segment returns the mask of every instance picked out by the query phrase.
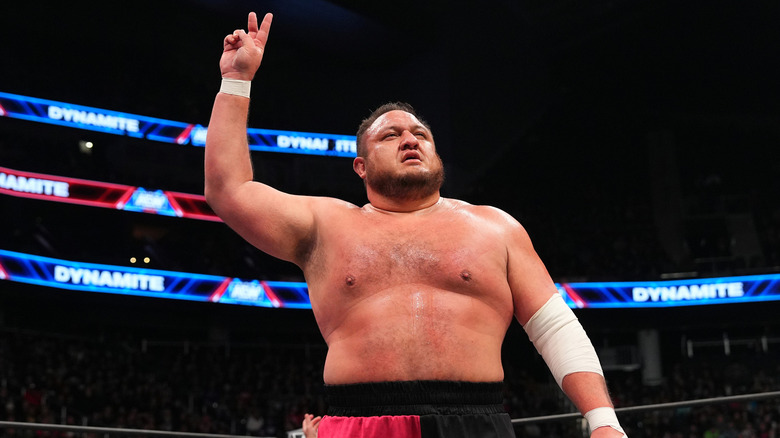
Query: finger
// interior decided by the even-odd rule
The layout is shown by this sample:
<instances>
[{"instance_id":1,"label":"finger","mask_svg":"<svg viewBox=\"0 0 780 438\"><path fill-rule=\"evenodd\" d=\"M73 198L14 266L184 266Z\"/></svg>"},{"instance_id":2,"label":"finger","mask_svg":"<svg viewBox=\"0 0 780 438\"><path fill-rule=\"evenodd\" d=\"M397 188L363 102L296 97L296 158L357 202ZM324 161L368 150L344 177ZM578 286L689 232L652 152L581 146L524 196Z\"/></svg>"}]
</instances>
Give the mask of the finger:
<instances>
[{"instance_id":1,"label":"finger","mask_svg":"<svg viewBox=\"0 0 780 438\"><path fill-rule=\"evenodd\" d=\"M236 43L238 41L238 37L237 37L233 34L229 34L225 37L224 42L224 46L227 47L233 47Z\"/></svg>"},{"instance_id":2,"label":"finger","mask_svg":"<svg viewBox=\"0 0 780 438\"><path fill-rule=\"evenodd\" d=\"M253 40L251 36L246 33L243 29L239 29L234 32L234 35L239 39L240 39L242 46L247 47L247 50L248 49L255 46L254 40Z\"/></svg>"},{"instance_id":3,"label":"finger","mask_svg":"<svg viewBox=\"0 0 780 438\"><path fill-rule=\"evenodd\" d=\"M273 13L267 13L264 17L259 29L256 34L255 38L259 40L263 46L266 44L270 30L271 25L273 17Z\"/></svg>"},{"instance_id":4,"label":"finger","mask_svg":"<svg viewBox=\"0 0 780 438\"><path fill-rule=\"evenodd\" d=\"M255 12L250 12L248 18L248 24L247 29L249 34L253 37L257 33L258 29L258 25L257 16Z\"/></svg>"}]
</instances>

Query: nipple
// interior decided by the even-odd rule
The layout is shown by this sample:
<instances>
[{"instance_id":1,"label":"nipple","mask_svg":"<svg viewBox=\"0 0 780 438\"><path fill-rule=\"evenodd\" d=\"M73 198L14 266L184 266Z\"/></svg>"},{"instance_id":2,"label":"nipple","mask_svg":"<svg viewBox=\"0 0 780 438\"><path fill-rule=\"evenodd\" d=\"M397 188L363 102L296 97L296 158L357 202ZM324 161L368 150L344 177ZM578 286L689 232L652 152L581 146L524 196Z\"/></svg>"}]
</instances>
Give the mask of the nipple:
<instances>
[{"instance_id":1,"label":"nipple","mask_svg":"<svg viewBox=\"0 0 780 438\"><path fill-rule=\"evenodd\" d=\"M471 274L469 271L465 270L464 270L460 273L460 277L465 281L470 281L471 279Z\"/></svg>"},{"instance_id":2,"label":"nipple","mask_svg":"<svg viewBox=\"0 0 780 438\"><path fill-rule=\"evenodd\" d=\"M345 279L345 283L349 286L353 286L354 285L356 281L355 277L351 275L347 275Z\"/></svg>"}]
</instances>

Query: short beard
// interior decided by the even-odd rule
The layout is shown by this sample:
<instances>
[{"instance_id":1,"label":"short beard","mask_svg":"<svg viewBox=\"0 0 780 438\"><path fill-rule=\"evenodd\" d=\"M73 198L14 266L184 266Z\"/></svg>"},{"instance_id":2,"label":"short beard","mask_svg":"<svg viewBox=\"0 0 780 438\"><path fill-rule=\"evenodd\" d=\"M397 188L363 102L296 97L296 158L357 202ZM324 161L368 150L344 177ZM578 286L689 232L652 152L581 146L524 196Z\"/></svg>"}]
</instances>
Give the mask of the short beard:
<instances>
[{"instance_id":1,"label":"short beard","mask_svg":"<svg viewBox=\"0 0 780 438\"><path fill-rule=\"evenodd\" d=\"M384 173L368 176L366 178L366 184L370 186L374 191L385 197L393 199L398 199L408 201L422 199L438 192L443 184L444 180L444 170L441 164L436 168L429 172L419 173L409 173L401 175L396 175L388 173Z\"/></svg>"}]
</instances>

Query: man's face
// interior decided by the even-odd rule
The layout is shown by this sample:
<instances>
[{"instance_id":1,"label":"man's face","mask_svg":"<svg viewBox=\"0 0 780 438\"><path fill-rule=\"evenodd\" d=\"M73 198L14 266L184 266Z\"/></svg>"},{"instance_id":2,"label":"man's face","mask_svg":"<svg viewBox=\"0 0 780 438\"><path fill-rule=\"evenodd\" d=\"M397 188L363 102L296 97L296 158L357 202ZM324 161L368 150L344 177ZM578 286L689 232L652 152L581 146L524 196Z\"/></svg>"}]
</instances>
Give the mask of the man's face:
<instances>
[{"instance_id":1,"label":"man's face","mask_svg":"<svg viewBox=\"0 0 780 438\"><path fill-rule=\"evenodd\" d=\"M444 175L442 162L436 151L431 132L412 115L404 111L394 110L381 115L367 131L365 139L366 149L365 157L356 159L355 170L373 190L387 197L405 199L419 199L437 192L443 183Z\"/></svg>"}]
</instances>

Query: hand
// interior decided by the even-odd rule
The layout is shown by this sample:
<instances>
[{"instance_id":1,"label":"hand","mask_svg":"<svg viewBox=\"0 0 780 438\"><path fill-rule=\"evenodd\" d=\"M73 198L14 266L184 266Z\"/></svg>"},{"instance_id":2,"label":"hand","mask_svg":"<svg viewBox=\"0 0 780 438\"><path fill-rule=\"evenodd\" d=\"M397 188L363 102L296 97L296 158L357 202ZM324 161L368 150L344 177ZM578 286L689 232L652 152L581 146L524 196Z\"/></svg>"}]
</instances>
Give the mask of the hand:
<instances>
[{"instance_id":1,"label":"hand","mask_svg":"<svg viewBox=\"0 0 780 438\"><path fill-rule=\"evenodd\" d=\"M591 435L591 438L623 438L628 436L609 426L604 427L600 427L594 430Z\"/></svg>"},{"instance_id":2,"label":"hand","mask_svg":"<svg viewBox=\"0 0 780 438\"><path fill-rule=\"evenodd\" d=\"M273 16L270 12L266 14L259 28L256 13L250 12L248 19L248 32L242 29L238 29L231 34L226 36L223 43L223 53L219 64L223 78L246 80L252 80L261 63Z\"/></svg>"},{"instance_id":3,"label":"hand","mask_svg":"<svg viewBox=\"0 0 780 438\"><path fill-rule=\"evenodd\" d=\"M316 438L321 417L319 416L315 417L311 414L306 413L303 421L302 428L305 438Z\"/></svg>"}]
</instances>

